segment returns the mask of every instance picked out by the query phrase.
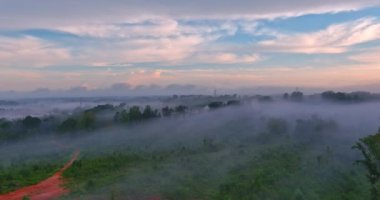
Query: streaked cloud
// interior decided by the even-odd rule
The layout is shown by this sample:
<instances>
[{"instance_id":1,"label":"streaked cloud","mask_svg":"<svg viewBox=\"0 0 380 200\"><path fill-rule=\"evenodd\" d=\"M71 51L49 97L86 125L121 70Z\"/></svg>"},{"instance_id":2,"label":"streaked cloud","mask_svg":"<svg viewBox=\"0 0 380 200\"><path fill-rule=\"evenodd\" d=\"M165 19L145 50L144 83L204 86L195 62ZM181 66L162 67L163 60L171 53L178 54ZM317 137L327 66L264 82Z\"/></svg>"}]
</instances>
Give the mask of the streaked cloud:
<instances>
[{"instance_id":1,"label":"streaked cloud","mask_svg":"<svg viewBox=\"0 0 380 200\"><path fill-rule=\"evenodd\" d=\"M85 23L116 23L128 20L142 19L156 17L167 17L177 19L199 18L204 19L217 18L221 19L242 18L268 18L297 16L307 14L316 13L337 12L342 11L355 10L366 7L380 5L379 0L340 0L318 1L290 0L286 1L270 0L265 1L253 0L237 0L233 1L227 0L194 0L190 1L184 0L147 0L143 1L135 0L83 0L79 1L75 0L51 0L47 1L39 0L34 1L16 0L2 0L0 3L0 27L7 28L22 28L29 27L50 28L55 25L79 25ZM12 23L8 23L11 19Z\"/></svg>"},{"instance_id":2,"label":"streaked cloud","mask_svg":"<svg viewBox=\"0 0 380 200\"><path fill-rule=\"evenodd\" d=\"M347 51L351 46L375 40L380 39L380 22L372 18L365 18L350 22L340 24L330 25L327 29L312 33L306 33L286 35L279 35L276 39L264 41L259 45L269 51L282 52L290 52L311 54L316 53L342 53Z\"/></svg>"},{"instance_id":3,"label":"streaked cloud","mask_svg":"<svg viewBox=\"0 0 380 200\"><path fill-rule=\"evenodd\" d=\"M71 56L69 51L67 49L56 46L54 43L48 42L37 38L31 37L14 38L4 37L0 37L0 67L4 66L9 67L43 67L52 65L65 63L66 61L70 60Z\"/></svg>"},{"instance_id":4,"label":"streaked cloud","mask_svg":"<svg viewBox=\"0 0 380 200\"><path fill-rule=\"evenodd\" d=\"M158 19L153 19L138 21L125 21L119 24L85 24L74 26L64 26L58 27L55 29L80 36L84 36L100 38L133 38L140 37L138 38L147 37L153 37L157 38L160 37L173 36L178 35L184 32L184 30L181 30L176 20L162 18Z\"/></svg>"}]
</instances>

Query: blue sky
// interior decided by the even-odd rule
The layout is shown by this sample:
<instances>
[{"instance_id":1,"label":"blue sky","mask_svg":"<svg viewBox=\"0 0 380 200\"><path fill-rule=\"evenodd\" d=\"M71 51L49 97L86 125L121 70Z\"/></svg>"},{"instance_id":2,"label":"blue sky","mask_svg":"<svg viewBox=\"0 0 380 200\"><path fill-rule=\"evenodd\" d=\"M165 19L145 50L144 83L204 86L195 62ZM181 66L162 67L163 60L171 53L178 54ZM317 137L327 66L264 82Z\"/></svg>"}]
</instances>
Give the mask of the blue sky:
<instances>
[{"instance_id":1,"label":"blue sky","mask_svg":"<svg viewBox=\"0 0 380 200\"><path fill-rule=\"evenodd\" d=\"M269 0L264 2L256 0L212 0L208 1L158 0L137 1L133 0L120 0L108 1L104 0L60 1L56 0L46 1L0 0L0 90L32 90L40 88L57 89L67 89L80 86L90 89L108 88L115 84L123 84L135 86L156 84L164 86L172 84L185 85L191 84L216 88L232 88L270 86L335 88L342 87L369 87L380 83L380 1L366 0L361 1L347 0L315 1L311 2L298 0L283 1Z\"/></svg>"}]
</instances>

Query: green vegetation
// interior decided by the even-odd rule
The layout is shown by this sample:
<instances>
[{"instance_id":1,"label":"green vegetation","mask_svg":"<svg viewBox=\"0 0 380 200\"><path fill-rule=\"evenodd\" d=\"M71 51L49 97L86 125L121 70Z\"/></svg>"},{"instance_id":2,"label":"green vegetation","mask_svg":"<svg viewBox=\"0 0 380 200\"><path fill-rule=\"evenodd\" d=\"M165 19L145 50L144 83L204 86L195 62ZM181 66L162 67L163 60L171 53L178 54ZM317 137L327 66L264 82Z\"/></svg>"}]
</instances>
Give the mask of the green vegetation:
<instances>
[{"instance_id":1,"label":"green vegetation","mask_svg":"<svg viewBox=\"0 0 380 200\"><path fill-rule=\"evenodd\" d=\"M68 178L68 179L72 185L69 187L75 188L76 192L90 190L104 185L109 184L120 178L122 170L127 170L127 168L135 165L144 161L141 155L127 154L119 152L115 152L111 154L107 154L103 156L86 156L75 162L73 164L63 175Z\"/></svg>"},{"instance_id":2,"label":"green vegetation","mask_svg":"<svg viewBox=\"0 0 380 200\"><path fill-rule=\"evenodd\" d=\"M81 148L81 155L63 175L67 181L65 186L72 191L65 199L147 199L154 197L171 200L191 200L195 199L208 200L253 200L257 199L326 200L344 199L345 200L378 199L380 188L380 133L362 138L354 146L359 152L350 149L356 138L344 138L335 133L342 131L336 121L316 115L311 115L294 118L268 115L257 112L247 112L239 106L242 102L234 100L224 101L214 100L203 104L202 110L207 107L213 110L197 118L189 114L195 109L182 105L158 108L150 106L100 105L90 109L77 111L70 115L39 118L29 116L19 120L0 120L0 139L4 141L19 140L28 135L44 134L50 131L58 134L56 140L73 136L73 148ZM1 163L0 170L0 193L5 193L27 185L36 183L52 175L67 159L68 150L64 150L60 155L51 155L43 159L34 157ZM305 101L303 94L298 91L281 97L294 101ZM273 99L266 96L257 96L258 101L267 106ZM120 132L108 133L116 127ZM221 109L228 106L234 106L229 109ZM167 120L153 120L166 117ZM98 134L88 135L96 130ZM103 132L108 134L105 138Z\"/></svg>"},{"instance_id":3,"label":"green vegetation","mask_svg":"<svg viewBox=\"0 0 380 200\"><path fill-rule=\"evenodd\" d=\"M369 182L371 185L371 189L372 199L375 200L380 199L379 194L380 196L380 182L379 184L380 176L380 129L377 134L368 136L359 140L353 147L354 149L358 149L362 154L364 158L362 160L358 160L357 163L362 164L367 170L367 178Z\"/></svg>"},{"instance_id":4,"label":"green vegetation","mask_svg":"<svg viewBox=\"0 0 380 200\"><path fill-rule=\"evenodd\" d=\"M41 118L28 116L23 119L14 120L0 119L0 144L10 141L20 140L35 135L42 135L59 133L63 134L68 133L88 133L100 128L120 124L127 124L139 122L147 120L156 119L162 117L167 117L174 114L185 114L188 108L181 105L174 108L164 107L161 113L157 110L148 105L141 111L139 106L133 106L128 109L123 109L124 103L116 107L112 105L106 104L96 106L90 109L75 112L74 114L67 116L63 116L63 119L56 118L52 116L49 116ZM105 114L109 114L113 116L111 120L101 117Z\"/></svg>"},{"instance_id":5,"label":"green vegetation","mask_svg":"<svg viewBox=\"0 0 380 200\"><path fill-rule=\"evenodd\" d=\"M362 169L348 163L334 161L328 150L322 152L317 156L310 156L312 149L289 143L285 143L260 147L258 152L250 147L241 148L238 154L227 153L225 148L215 148L216 144L206 139L198 149L189 149L182 147L166 152L157 152L150 154L115 153L84 157L63 174L70 180L68 187L74 192L68 198L84 197L90 194L96 194L100 190L105 187L117 188L122 186L123 190L112 194L113 198L122 199L127 195L138 193L142 196L159 196L163 199L182 199L186 200L195 199L213 200L236 199L354 199L369 199L369 187ZM236 163L224 171L222 166L227 165L232 161ZM219 157L224 157L221 161ZM123 186L124 182L128 186Z\"/></svg>"},{"instance_id":6,"label":"green vegetation","mask_svg":"<svg viewBox=\"0 0 380 200\"><path fill-rule=\"evenodd\" d=\"M53 157L49 157L48 159L36 160L32 162L18 162L12 163L8 166L0 167L0 193L5 193L27 186L35 184L47 178L56 172L62 166L63 160L60 160Z\"/></svg>"},{"instance_id":7,"label":"green vegetation","mask_svg":"<svg viewBox=\"0 0 380 200\"><path fill-rule=\"evenodd\" d=\"M158 196L164 199L202 199L206 200L253 199L347 199L351 200L368 199L370 195L370 187L365 176L365 170L358 165L354 165L352 160L343 159L338 156L341 152L349 150L349 145L342 149L335 147L326 146L322 136L319 140L317 136L336 129L336 124L329 120L323 120L318 117L314 116L300 121L296 125L297 135L302 131L314 138L313 142L291 137L292 132L287 122L279 118L272 118L264 119L266 131L248 141L238 137L236 142L231 144L226 140L208 137L198 140L198 144L189 146L174 146L164 151L141 152L121 149L111 153L97 154L85 156L78 161L64 174L70 181L68 186L74 191L68 198L84 197L91 194L100 195L97 191L106 192L101 188L123 188L122 191L113 192L108 195L115 199L122 199L128 196L133 199L140 199L131 195L138 193L142 196ZM222 127L235 129L229 123ZM262 144L262 140L268 141Z\"/></svg>"},{"instance_id":8,"label":"green vegetation","mask_svg":"<svg viewBox=\"0 0 380 200\"><path fill-rule=\"evenodd\" d=\"M282 197L291 197L293 192L291 186L281 182L294 176L301 167L301 159L299 153L286 148L280 148L278 149L274 149L264 152L244 166L234 169L226 178L226 183L221 185L216 199L239 199L243 200L247 199L279 199Z\"/></svg>"}]
</instances>

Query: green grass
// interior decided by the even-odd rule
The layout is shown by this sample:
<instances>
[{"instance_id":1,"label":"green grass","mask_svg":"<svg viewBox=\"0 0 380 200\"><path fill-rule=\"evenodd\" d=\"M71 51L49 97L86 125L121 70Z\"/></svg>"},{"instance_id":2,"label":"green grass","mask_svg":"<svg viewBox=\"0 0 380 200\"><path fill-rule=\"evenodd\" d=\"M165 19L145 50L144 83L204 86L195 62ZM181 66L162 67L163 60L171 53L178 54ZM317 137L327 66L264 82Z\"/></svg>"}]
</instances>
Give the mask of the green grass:
<instances>
[{"instance_id":1,"label":"green grass","mask_svg":"<svg viewBox=\"0 0 380 200\"><path fill-rule=\"evenodd\" d=\"M260 199L282 199L279 197L290 196L292 192L290 188L282 187L285 185L281 185L281 181L294 175L301 168L301 158L299 154L291 149L281 148L263 152L263 153L255 158L244 166L238 167L231 171L229 175L225 178L226 182L220 185L218 193L214 199L228 200L237 199L243 200Z\"/></svg>"},{"instance_id":2,"label":"green grass","mask_svg":"<svg viewBox=\"0 0 380 200\"><path fill-rule=\"evenodd\" d=\"M312 199L344 199L349 200L364 199L369 197L369 187L362 168L354 165L349 161L339 158L325 148L297 145L287 140L272 142L275 144L256 145L236 147L214 144L219 148L205 148L204 144L192 148L180 146L170 150L160 152L140 153L124 151L120 150L114 153L86 155L82 157L77 161L63 174L69 181L68 187L74 192L67 199L83 198L101 196L105 198L124 199L145 199L141 197L157 196L169 200L179 199L184 200L199 199L206 200L285 199L295 200Z\"/></svg>"},{"instance_id":3,"label":"green grass","mask_svg":"<svg viewBox=\"0 0 380 200\"><path fill-rule=\"evenodd\" d=\"M319 146L314 146L297 145L287 140L278 141L273 144L231 146L200 141L200 145L191 147L179 146L169 150L153 152L135 152L128 150L117 150L106 153L94 153L84 152L63 175L68 180L67 186L72 192L66 199L93 199L100 198L127 199L142 199L157 195L163 199L173 200L177 199L186 200L196 199L203 200L223 200L286 199L293 200L343 199L348 200L365 199L369 197L369 186L366 179L364 170L359 166L353 165L351 161L338 157L332 150ZM26 164L10 166L0 170L0 177L1 187L3 193L27 185L33 184L48 177L61 167L64 161L51 159L50 162L43 161Z\"/></svg>"},{"instance_id":4,"label":"green grass","mask_svg":"<svg viewBox=\"0 0 380 200\"><path fill-rule=\"evenodd\" d=\"M135 154L123 153L113 153L100 156L85 156L74 162L72 166L67 170L63 174L64 177L68 179L68 183L67 187L71 188L75 194L81 194L114 182L124 176L128 168L133 166L144 161L143 157Z\"/></svg>"},{"instance_id":5,"label":"green grass","mask_svg":"<svg viewBox=\"0 0 380 200\"><path fill-rule=\"evenodd\" d=\"M0 193L6 193L27 186L35 184L47 178L53 174L61 167L63 162L56 160L53 161L46 161L36 162L32 164L27 163L19 164L13 164L7 167L0 168Z\"/></svg>"}]
</instances>

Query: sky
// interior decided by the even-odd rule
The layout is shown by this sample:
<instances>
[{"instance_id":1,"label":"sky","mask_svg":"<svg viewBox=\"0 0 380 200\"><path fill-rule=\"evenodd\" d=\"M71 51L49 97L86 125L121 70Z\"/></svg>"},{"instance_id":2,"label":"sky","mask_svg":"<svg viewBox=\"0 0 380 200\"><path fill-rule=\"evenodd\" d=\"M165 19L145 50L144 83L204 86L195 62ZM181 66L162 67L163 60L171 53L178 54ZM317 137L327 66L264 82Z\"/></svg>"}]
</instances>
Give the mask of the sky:
<instances>
[{"instance_id":1,"label":"sky","mask_svg":"<svg viewBox=\"0 0 380 200\"><path fill-rule=\"evenodd\" d=\"M90 90L151 87L174 87L185 90L191 86L215 88L283 87L306 88L347 88L379 91L380 83L380 0L290 0L286 1L274 0L259 1L255 0L124 0L0 0L0 91L67 90L85 89Z\"/></svg>"}]
</instances>

